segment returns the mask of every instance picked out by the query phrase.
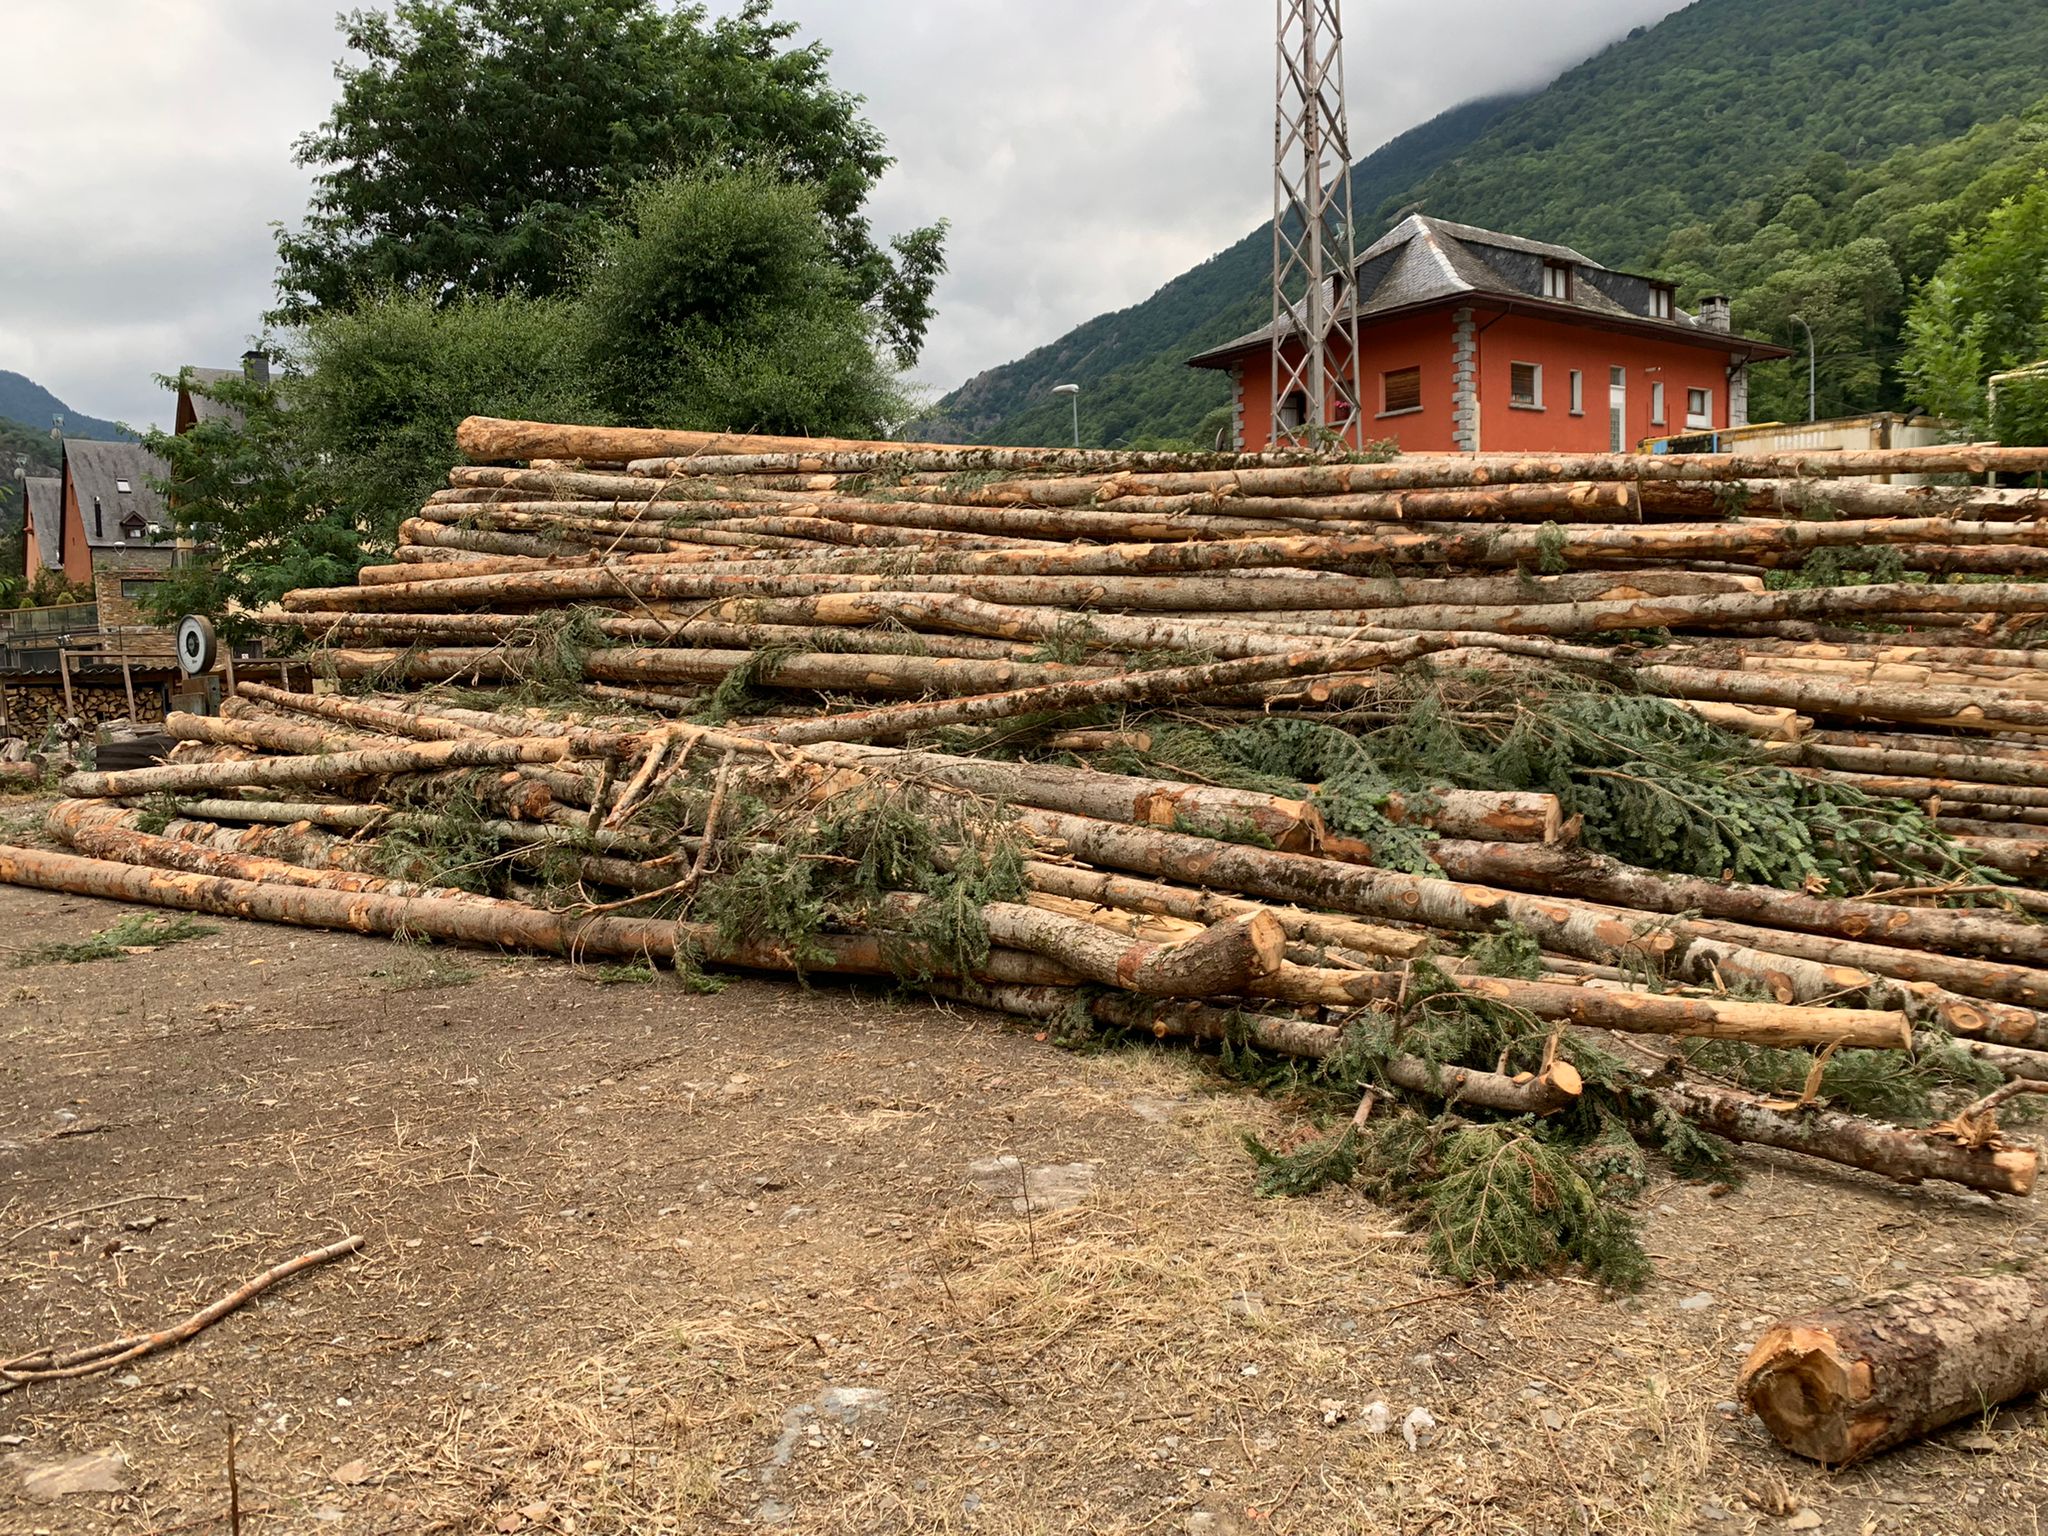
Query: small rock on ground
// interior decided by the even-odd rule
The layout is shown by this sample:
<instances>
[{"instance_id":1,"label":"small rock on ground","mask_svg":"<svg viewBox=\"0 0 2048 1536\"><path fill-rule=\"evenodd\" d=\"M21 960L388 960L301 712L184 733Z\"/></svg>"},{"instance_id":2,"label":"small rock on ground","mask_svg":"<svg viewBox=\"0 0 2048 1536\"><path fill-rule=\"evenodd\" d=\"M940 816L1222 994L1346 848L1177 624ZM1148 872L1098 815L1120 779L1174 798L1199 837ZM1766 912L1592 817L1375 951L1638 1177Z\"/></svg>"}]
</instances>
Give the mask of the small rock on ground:
<instances>
[{"instance_id":1,"label":"small rock on ground","mask_svg":"<svg viewBox=\"0 0 2048 1536\"><path fill-rule=\"evenodd\" d=\"M1015 1156L1007 1155L972 1162L966 1170L968 1179L992 1198L1007 1198L1016 1214L1067 1210L1082 1204L1093 1191L1096 1175L1095 1164L1083 1162L1027 1168Z\"/></svg>"},{"instance_id":2,"label":"small rock on ground","mask_svg":"<svg viewBox=\"0 0 2048 1536\"><path fill-rule=\"evenodd\" d=\"M70 1495L123 1492L127 1487L127 1457L117 1449L107 1448L60 1461L36 1463L18 1455L9 1461L21 1470L24 1494L31 1499L47 1501Z\"/></svg>"}]
</instances>

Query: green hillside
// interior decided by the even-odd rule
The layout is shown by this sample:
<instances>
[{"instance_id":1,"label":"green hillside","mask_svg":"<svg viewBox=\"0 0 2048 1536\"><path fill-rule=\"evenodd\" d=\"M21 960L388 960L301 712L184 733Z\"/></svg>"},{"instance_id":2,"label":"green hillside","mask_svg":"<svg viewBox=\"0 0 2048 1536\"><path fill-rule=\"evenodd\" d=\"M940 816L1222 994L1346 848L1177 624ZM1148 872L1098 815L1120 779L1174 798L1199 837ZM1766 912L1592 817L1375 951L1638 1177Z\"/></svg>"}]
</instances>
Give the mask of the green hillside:
<instances>
[{"instance_id":1,"label":"green hillside","mask_svg":"<svg viewBox=\"0 0 2048 1536\"><path fill-rule=\"evenodd\" d=\"M1490 114L1419 173L1395 183L1358 184L1362 239L1374 238L1405 208L1566 242L1613 266L1670 269L1691 296L1709 286L1735 292L1739 325L1768 324L1778 340L1793 311L1826 305L1820 346L1849 368L1832 393L1837 408L1887 405L1902 291L1929 270L1947 231L1887 202L1883 170L1903 170L1916 197L1956 199L1996 164L2023 167L2035 153L2028 131L2012 121L2048 88L2048 7L2039 0L1701 0L1567 72L1542 92ZM1184 358L1260 319L1267 235L1262 231L1130 310L1095 321L1028 358L974 379L941 405L960 429L984 440L1057 442L1064 416L1042 397L1047 362L1089 354L1097 326L1152 342L1147 353L1102 370L1084 400L1084 437L1100 443L1147 435L1190 436L1225 395L1218 380L1184 380ZM1198 319L1184 299L1162 302L1203 272L1214 304ZM1784 402L1790 388L1765 380L1758 416ZM1837 259L1841 243L1897 240L1861 249L1862 265ZM1988 138L1970 129L2002 123Z\"/></svg>"},{"instance_id":2,"label":"green hillside","mask_svg":"<svg viewBox=\"0 0 2048 1536\"><path fill-rule=\"evenodd\" d=\"M53 416L63 416L65 433L70 436L98 440L133 440L134 434L124 431L117 423L75 412L51 392L22 374L0 369L0 417L45 433L50 428Z\"/></svg>"},{"instance_id":3,"label":"green hillside","mask_svg":"<svg viewBox=\"0 0 2048 1536\"><path fill-rule=\"evenodd\" d=\"M1180 367L1192 341L1217 342L1259 324L1271 257L1271 221L1236 245L1169 283L1141 304L1091 320L1050 345L968 381L942 403L936 429L950 437L1031 442L1056 440L1070 421L1067 404L1047 395L1054 383L1079 382L1086 392L1084 433L1109 442L1170 423L1183 432L1229 397L1220 378ZM1524 97L1508 96L1466 103L1391 141L1354 167L1354 200L1359 209L1373 208L1456 154Z\"/></svg>"}]
</instances>

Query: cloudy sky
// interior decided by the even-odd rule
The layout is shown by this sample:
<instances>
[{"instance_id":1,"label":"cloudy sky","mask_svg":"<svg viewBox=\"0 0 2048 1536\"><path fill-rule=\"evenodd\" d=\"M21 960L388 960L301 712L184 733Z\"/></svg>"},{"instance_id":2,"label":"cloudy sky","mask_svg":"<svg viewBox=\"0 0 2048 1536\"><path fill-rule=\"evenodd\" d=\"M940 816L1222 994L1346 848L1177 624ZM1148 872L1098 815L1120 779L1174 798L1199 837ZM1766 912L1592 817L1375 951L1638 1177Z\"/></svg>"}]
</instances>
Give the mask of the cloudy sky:
<instances>
[{"instance_id":1,"label":"cloudy sky","mask_svg":"<svg viewBox=\"0 0 2048 1536\"><path fill-rule=\"evenodd\" d=\"M1130 304L1252 229L1270 213L1272 7L1263 0L782 0L778 9L832 48L837 83L863 94L899 161L871 205L880 232L951 218L950 270L918 382L937 393L1051 339L1093 314ZM0 136L0 368L25 373L83 412L141 423L164 419L168 401L150 379L183 363L231 364L271 300L271 224L300 217L308 178L289 162L293 138L322 119L334 95L336 0L0 0L0 57L12 61ZM1631 28L1680 8L1679 0L1432 0L1350 0L1346 10L1353 138L1359 154L1451 105L1492 91L1537 84Z\"/></svg>"}]
</instances>

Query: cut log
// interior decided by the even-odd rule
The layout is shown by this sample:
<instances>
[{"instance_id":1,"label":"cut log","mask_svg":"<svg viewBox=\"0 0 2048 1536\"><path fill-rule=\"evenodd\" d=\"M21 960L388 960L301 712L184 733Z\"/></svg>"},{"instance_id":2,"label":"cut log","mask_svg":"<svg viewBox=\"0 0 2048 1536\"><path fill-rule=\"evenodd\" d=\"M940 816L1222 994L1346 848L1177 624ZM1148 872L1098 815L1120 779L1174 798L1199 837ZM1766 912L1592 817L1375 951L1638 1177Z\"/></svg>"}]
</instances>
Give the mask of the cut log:
<instances>
[{"instance_id":1,"label":"cut log","mask_svg":"<svg viewBox=\"0 0 2048 1536\"><path fill-rule=\"evenodd\" d=\"M1738 1396L1765 1424L1781 1445L1802 1456L1839 1468L1921 1438L2027 1393L2048 1390L2048 1282L2020 1275L1924 1282L1776 1325L1764 1334L1748 1357L1738 1381Z\"/></svg>"},{"instance_id":2,"label":"cut log","mask_svg":"<svg viewBox=\"0 0 2048 1536\"><path fill-rule=\"evenodd\" d=\"M2026 1195L2032 1191L2039 1155L2033 1146L1968 1148L1931 1134L1890 1128L1847 1114L1821 1110L1781 1111L1738 1091L1688 1081L1654 1089L1651 1095L1663 1106L1730 1140L1805 1153L1907 1182L1941 1180L1995 1193Z\"/></svg>"},{"instance_id":3,"label":"cut log","mask_svg":"<svg viewBox=\"0 0 2048 1536\"><path fill-rule=\"evenodd\" d=\"M298 787L342 783L357 779L475 767L555 763L568 755L569 744L561 739L459 740L404 747L244 762L172 763L136 769L71 774L61 784L64 794L84 798L131 796L247 786Z\"/></svg>"}]
</instances>

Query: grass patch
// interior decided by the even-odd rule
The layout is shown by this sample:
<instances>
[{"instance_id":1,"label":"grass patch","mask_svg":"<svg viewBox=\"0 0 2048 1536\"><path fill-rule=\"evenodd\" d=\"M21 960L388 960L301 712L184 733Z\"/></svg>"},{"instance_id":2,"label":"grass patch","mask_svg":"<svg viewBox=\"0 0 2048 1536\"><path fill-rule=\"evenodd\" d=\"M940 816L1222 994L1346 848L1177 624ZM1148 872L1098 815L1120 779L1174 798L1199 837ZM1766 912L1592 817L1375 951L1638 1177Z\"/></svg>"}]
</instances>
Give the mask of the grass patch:
<instances>
[{"instance_id":1,"label":"grass patch","mask_svg":"<svg viewBox=\"0 0 2048 1536\"><path fill-rule=\"evenodd\" d=\"M19 954L14 963L17 968L49 963L79 963L125 959L131 952L148 950L213 935L218 929L183 915L136 913L78 943L51 942L39 945Z\"/></svg>"},{"instance_id":2,"label":"grass patch","mask_svg":"<svg viewBox=\"0 0 2048 1536\"><path fill-rule=\"evenodd\" d=\"M465 985L477 979L482 973L432 944L401 938L394 941L394 960L388 965L372 970L369 976L383 982L389 990L400 992L428 990Z\"/></svg>"}]
</instances>

